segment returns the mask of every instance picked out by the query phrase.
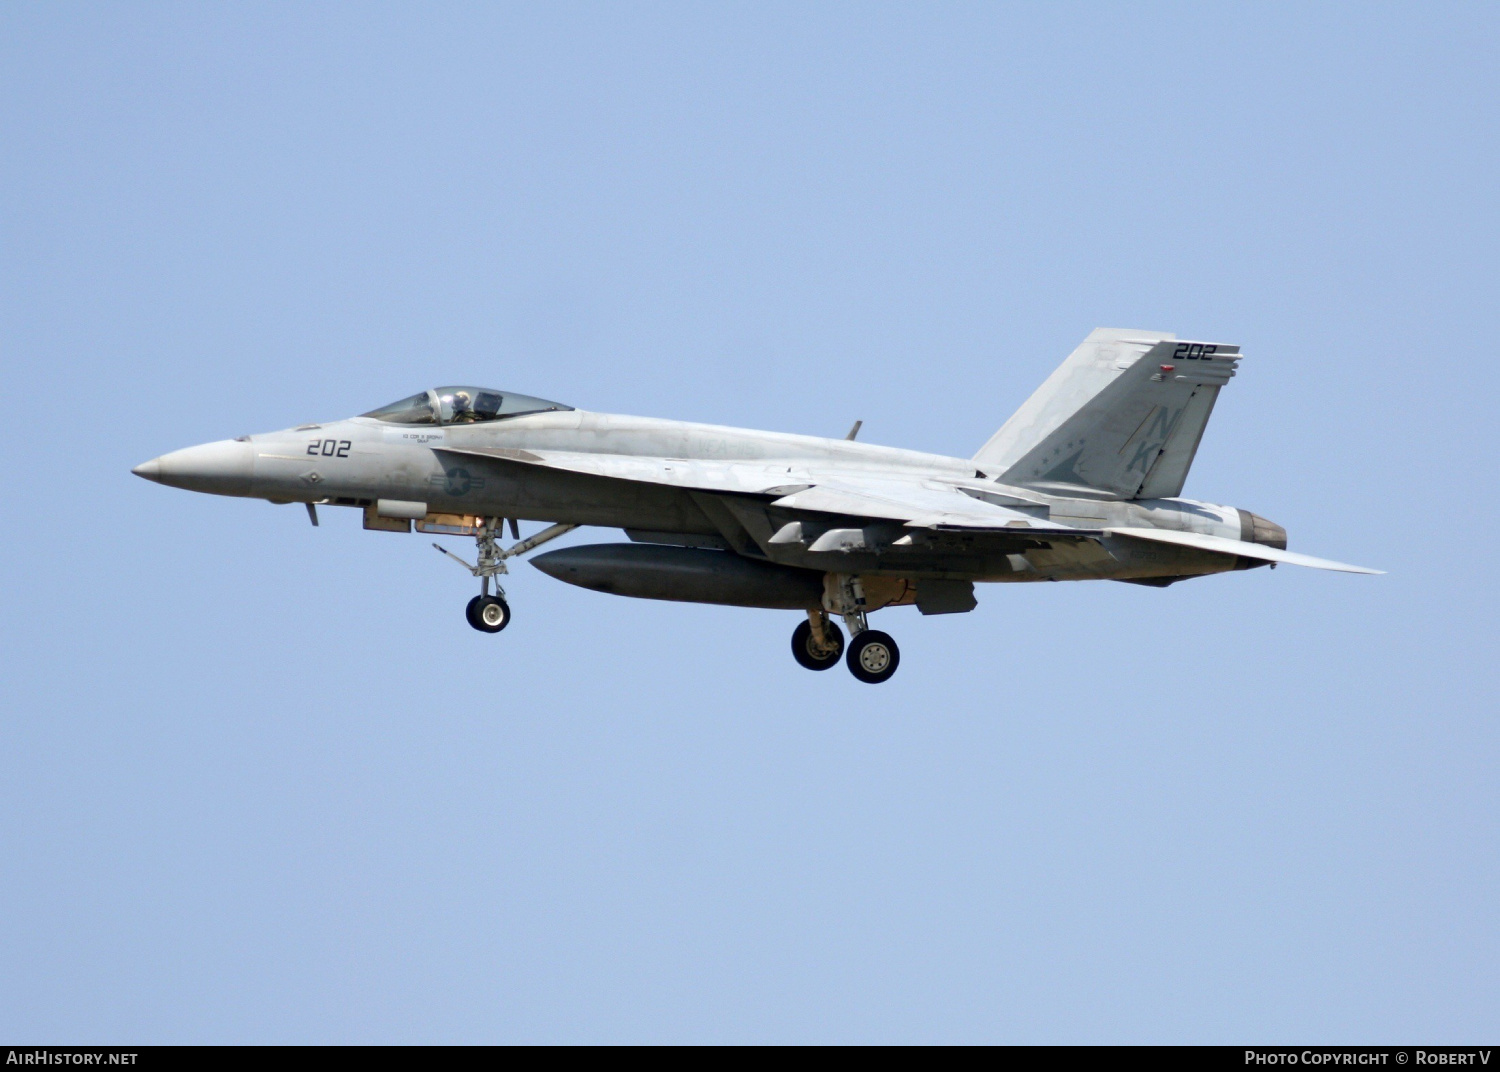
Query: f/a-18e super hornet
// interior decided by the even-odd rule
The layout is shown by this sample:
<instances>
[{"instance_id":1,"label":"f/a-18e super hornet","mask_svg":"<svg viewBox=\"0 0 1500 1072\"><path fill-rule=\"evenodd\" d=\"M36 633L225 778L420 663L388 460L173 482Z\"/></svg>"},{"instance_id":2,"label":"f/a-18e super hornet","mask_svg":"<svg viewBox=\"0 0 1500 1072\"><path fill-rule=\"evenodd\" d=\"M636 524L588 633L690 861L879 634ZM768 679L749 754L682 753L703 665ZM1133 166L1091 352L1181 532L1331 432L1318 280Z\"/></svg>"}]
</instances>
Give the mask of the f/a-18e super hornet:
<instances>
[{"instance_id":1,"label":"f/a-18e super hornet","mask_svg":"<svg viewBox=\"0 0 1500 1072\"><path fill-rule=\"evenodd\" d=\"M1160 331L1095 330L970 460L856 442L859 423L841 440L589 412L508 391L471 387L436 387L357 417L190 447L142 464L132 472L156 482L202 492L305 504L314 525L319 504L360 508L368 530L474 536L478 547L475 565L436 545L478 577L481 591L466 607L473 628L499 633L511 616L499 579L509 560L582 525L622 528L631 542L570 546L531 559L542 572L575 585L619 595L805 612L792 637L793 656L806 669L825 670L844 657L853 676L870 684L887 680L898 667L899 649L889 634L868 628L867 615L881 608L914 604L923 615L968 612L976 606L974 583L1107 579L1161 587L1192 577L1282 563L1357 573L1379 572L1289 552L1284 528L1245 510L1178 497L1220 390L1236 372L1239 346L1189 341ZM517 519L552 524L522 541ZM516 544L501 547L505 521ZM852 635L847 647L837 617Z\"/></svg>"}]
</instances>

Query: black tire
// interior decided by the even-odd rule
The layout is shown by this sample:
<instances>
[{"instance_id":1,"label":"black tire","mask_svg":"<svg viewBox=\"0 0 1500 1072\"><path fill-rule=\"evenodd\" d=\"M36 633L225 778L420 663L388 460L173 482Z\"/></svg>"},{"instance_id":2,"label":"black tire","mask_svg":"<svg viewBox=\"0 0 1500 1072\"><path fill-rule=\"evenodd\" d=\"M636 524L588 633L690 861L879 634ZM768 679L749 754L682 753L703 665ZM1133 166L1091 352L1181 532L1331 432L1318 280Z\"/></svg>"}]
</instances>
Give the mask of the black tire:
<instances>
[{"instance_id":1,"label":"black tire","mask_svg":"<svg viewBox=\"0 0 1500 1072\"><path fill-rule=\"evenodd\" d=\"M466 609L466 617L470 625L477 630L489 633L499 633L509 624L511 613L505 600L495 596L476 596L469 603Z\"/></svg>"},{"instance_id":2,"label":"black tire","mask_svg":"<svg viewBox=\"0 0 1500 1072\"><path fill-rule=\"evenodd\" d=\"M867 630L853 638L848 647L846 658L847 666L855 678L863 682L873 684L885 682L895 673L899 665L899 650L893 638L881 631Z\"/></svg>"},{"instance_id":3,"label":"black tire","mask_svg":"<svg viewBox=\"0 0 1500 1072\"><path fill-rule=\"evenodd\" d=\"M844 651L844 638L841 630L831 620L824 625L825 635L836 643L834 649L830 654L820 655L816 654L813 647L813 638L810 621L803 620L794 631L791 643L794 657L800 665L810 670L819 671L828 669L838 663Z\"/></svg>"}]
</instances>

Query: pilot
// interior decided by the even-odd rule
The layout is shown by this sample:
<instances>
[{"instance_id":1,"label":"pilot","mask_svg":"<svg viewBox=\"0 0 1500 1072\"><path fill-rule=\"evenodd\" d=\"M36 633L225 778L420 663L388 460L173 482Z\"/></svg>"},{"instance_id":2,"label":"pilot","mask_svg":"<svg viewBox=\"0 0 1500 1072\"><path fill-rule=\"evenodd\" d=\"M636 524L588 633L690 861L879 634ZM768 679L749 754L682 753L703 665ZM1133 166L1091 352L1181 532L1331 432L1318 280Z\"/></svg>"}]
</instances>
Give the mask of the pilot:
<instances>
[{"instance_id":1,"label":"pilot","mask_svg":"<svg viewBox=\"0 0 1500 1072\"><path fill-rule=\"evenodd\" d=\"M466 391L456 391L453 397L453 423L471 423L476 421L480 418L473 408L471 395Z\"/></svg>"}]
</instances>

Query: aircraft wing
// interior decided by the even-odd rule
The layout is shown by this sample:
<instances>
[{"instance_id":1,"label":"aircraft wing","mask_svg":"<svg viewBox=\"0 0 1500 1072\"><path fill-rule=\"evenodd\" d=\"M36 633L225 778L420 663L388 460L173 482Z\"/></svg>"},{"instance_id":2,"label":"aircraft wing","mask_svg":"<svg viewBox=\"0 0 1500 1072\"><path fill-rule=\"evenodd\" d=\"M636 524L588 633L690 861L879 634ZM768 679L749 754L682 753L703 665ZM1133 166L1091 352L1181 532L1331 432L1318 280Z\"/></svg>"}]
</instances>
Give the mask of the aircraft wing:
<instances>
[{"instance_id":1,"label":"aircraft wing","mask_svg":"<svg viewBox=\"0 0 1500 1072\"><path fill-rule=\"evenodd\" d=\"M719 462L691 459L678 459L599 453L490 447L455 447L444 445L434 448L443 452L503 460L599 477L665 485L693 490L746 494L762 494L775 487L807 483L795 477L786 463L733 461Z\"/></svg>"},{"instance_id":2,"label":"aircraft wing","mask_svg":"<svg viewBox=\"0 0 1500 1072\"><path fill-rule=\"evenodd\" d=\"M1284 563L1320 569L1361 574L1382 575L1383 571L1321 559L1260 544L1203 534L1170 530L1143 528L1108 528L1106 534L1165 543L1257 559L1274 563Z\"/></svg>"},{"instance_id":3,"label":"aircraft wing","mask_svg":"<svg viewBox=\"0 0 1500 1072\"><path fill-rule=\"evenodd\" d=\"M992 500L1005 500L1023 508L1029 501L1023 496L1001 494L990 485L971 496L959 486L922 475L818 465L801 459L790 461L710 461L578 452L481 447L461 448L441 447L444 452L492 458L613 479L666 485L701 492L776 496L772 504L787 509L902 522L909 527L1017 531L1053 536L1097 537L1103 532L1053 524Z\"/></svg>"},{"instance_id":4,"label":"aircraft wing","mask_svg":"<svg viewBox=\"0 0 1500 1072\"><path fill-rule=\"evenodd\" d=\"M458 449L442 446L445 452L492 458L607 478L672 486L691 491L735 495L774 496L770 505L789 510L902 523L907 528L950 529L1026 538L1092 540L1112 536L1157 542L1277 563L1361 574L1380 574L1384 572L1239 540L1177 530L1125 527L1090 529L1061 525L1027 513L1028 499L1014 488L1003 493L988 483L967 488L962 481L949 482L921 474L810 464L805 460L725 461L644 457L596 453L480 447Z\"/></svg>"}]
</instances>

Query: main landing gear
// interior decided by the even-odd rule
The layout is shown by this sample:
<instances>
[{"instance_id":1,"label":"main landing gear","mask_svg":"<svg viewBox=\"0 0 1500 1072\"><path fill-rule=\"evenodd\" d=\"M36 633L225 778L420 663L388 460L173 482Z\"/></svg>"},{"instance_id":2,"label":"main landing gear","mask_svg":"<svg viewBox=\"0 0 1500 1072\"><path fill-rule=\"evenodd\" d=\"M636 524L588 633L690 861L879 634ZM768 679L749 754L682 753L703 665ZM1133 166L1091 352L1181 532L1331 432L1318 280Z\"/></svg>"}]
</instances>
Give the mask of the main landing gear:
<instances>
[{"instance_id":1,"label":"main landing gear","mask_svg":"<svg viewBox=\"0 0 1500 1072\"><path fill-rule=\"evenodd\" d=\"M434 542L435 548L469 570L481 583L481 593L469 601L465 613L467 621L474 629L489 633L499 633L510 623L511 612L497 576L508 572L506 560L529 551L578 527L573 524L556 524L524 540L519 540L519 531L514 518L510 523L512 535L519 541L509 548L501 551L498 541L504 520L497 517L480 518L475 533L478 556L478 565L473 565ZM490 591L493 582L494 596Z\"/></svg>"},{"instance_id":2,"label":"main landing gear","mask_svg":"<svg viewBox=\"0 0 1500 1072\"><path fill-rule=\"evenodd\" d=\"M882 631L868 630L855 636L848 649L846 660L850 672L860 681L873 684L881 683L893 676L899 665L899 650L894 639Z\"/></svg>"},{"instance_id":3,"label":"main landing gear","mask_svg":"<svg viewBox=\"0 0 1500 1072\"><path fill-rule=\"evenodd\" d=\"M899 664L899 649L894 639L884 632L868 629L863 589L857 576L830 574L825 585L825 607L809 610L807 620L798 625L792 636L792 651L797 663L810 670L825 670L836 664L842 656L854 678L866 683L879 684L893 676ZM852 638L846 647L843 634L830 618L829 610L842 616Z\"/></svg>"},{"instance_id":4,"label":"main landing gear","mask_svg":"<svg viewBox=\"0 0 1500 1072\"><path fill-rule=\"evenodd\" d=\"M841 631L821 611L810 611L808 619L798 625L792 636L792 651L795 659L802 666L810 670L819 671L828 669L837 664L845 649L844 637ZM819 637L814 631L814 625L818 625Z\"/></svg>"}]
</instances>

